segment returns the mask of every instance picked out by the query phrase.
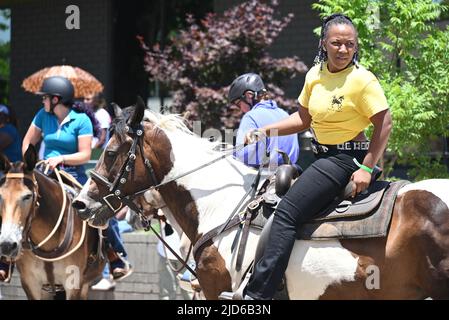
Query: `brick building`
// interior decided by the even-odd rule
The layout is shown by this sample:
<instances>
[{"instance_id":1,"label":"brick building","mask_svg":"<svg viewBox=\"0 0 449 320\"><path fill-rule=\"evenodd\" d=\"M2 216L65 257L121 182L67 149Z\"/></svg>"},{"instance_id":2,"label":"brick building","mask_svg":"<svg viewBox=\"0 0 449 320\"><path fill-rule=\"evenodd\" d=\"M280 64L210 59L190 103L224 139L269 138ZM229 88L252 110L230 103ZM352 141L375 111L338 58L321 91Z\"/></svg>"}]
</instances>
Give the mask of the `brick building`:
<instances>
[{"instance_id":1,"label":"brick building","mask_svg":"<svg viewBox=\"0 0 449 320\"><path fill-rule=\"evenodd\" d=\"M114 101L121 105L130 105L138 94L148 98L149 94L148 81L142 65L142 54L135 39L136 34L148 35L150 26L147 20L156 19L158 2L106 0L24 0L20 1L0 0L0 8L11 8L11 32L10 103L19 116L20 131L23 135L40 105L40 100L32 94L25 92L21 86L23 79L41 68L64 63L81 67L91 73L104 84L107 101ZM293 0L280 0L279 9L282 15L292 12L295 16L292 22L282 33L272 47L272 54L276 57L296 55L310 67L315 52L317 40L312 31L319 23L318 14L311 9L312 0L297 1ZM65 11L70 4L78 6L80 13L80 29L66 29L66 20L70 14ZM293 97L297 96L303 81L303 77L292 81L286 90L288 96ZM212 6L216 12L220 12L233 5L243 1L215 0Z\"/></svg>"}]
</instances>

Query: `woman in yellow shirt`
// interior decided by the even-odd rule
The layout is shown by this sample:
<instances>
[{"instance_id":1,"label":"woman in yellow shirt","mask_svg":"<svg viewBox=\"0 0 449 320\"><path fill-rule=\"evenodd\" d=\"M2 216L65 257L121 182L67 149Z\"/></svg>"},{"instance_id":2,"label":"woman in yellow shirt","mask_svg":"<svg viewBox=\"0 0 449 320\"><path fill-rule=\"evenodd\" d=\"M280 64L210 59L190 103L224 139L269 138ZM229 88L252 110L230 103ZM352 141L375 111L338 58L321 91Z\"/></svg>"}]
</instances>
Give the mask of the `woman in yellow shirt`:
<instances>
[{"instance_id":1,"label":"woman in yellow shirt","mask_svg":"<svg viewBox=\"0 0 449 320\"><path fill-rule=\"evenodd\" d=\"M323 21L319 49L315 64L306 75L306 81L299 97L299 110L284 120L250 132L246 136L246 142L254 142L260 134L268 136L293 134L311 128L315 134L314 150L318 158L298 179L278 205L271 228L270 237L263 256L256 265L254 272L245 292L245 299L271 299L279 285L285 272L296 237L297 226L313 218L320 210L334 199L351 180L354 185L353 196L367 188L371 180L372 169L379 160L387 144L392 126L392 121L385 96L379 83L373 74L357 63L358 47L357 31L349 17L341 14L333 14ZM363 130L371 124L375 127L369 143Z\"/></svg>"}]
</instances>

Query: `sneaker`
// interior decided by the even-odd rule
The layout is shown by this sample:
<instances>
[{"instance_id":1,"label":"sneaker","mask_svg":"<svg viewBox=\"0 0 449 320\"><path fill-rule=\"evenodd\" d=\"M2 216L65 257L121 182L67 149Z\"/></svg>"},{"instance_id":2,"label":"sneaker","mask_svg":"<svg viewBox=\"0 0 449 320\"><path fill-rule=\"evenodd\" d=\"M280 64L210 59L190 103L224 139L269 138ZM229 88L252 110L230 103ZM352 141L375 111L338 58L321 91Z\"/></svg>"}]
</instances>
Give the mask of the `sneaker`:
<instances>
[{"instance_id":1,"label":"sneaker","mask_svg":"<svg viewBox=\"0 0 449 320\"><path fill-rule=\"evenodd\" d=\"M111 262L112 275L114 280L119 281L117 280L122 280L128 277L132 274L133 270L131 264L127 261L122 258L121 259L117 261Z\"/></svg>"},{"instance_id":2,"label":"sneaker","mask_svg":"<svg viewBox=\"0 0 449 320\"><path fill-rule=\"evenodd\" d=\"M115 288L115 282L107 279L106 278L102 278L99 282L92 286L91 287L92 290L105 291L107 291Z\"/></svg>"}]
</instances>

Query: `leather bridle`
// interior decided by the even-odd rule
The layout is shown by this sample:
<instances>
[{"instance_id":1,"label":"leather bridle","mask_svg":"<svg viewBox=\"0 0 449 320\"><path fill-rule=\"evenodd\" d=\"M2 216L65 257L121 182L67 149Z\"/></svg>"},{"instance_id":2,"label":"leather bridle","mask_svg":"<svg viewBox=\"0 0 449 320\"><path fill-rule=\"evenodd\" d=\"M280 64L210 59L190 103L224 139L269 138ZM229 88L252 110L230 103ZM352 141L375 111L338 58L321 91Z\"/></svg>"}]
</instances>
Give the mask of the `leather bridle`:
<instances>
[{"instance_id":1,"label":"leather bridle","mask_svg":"<svg viewBox=\"0 0 449 320\"><path fill-rule=\"evenodd\" d=\"M139 196L140 196L151 188L146 188L130 195L123 195L123 187L126 183L130 174L134 174L135 164L137 157L137 151L139 147L141 157L146 168L149 172L151 181L153 186L157 185L157 180L151 161L145 157L141 140L144 132L142 124L140 122L134 129L127 125L126 130L127 134L130 135L133 140L125 161L122 165L117 176L112 183L104 176L93 169L90 173L91 177L95 180L97 184L104 186L108 190L108 194L100 199L99 201L106 206L115 214L126 205L138 214L143 223L145 228L147 228L149 222L141 209L134 203L134 199ZM116 208L112 203L114 198L119 204Z\"/></svg>"}]
</instances>

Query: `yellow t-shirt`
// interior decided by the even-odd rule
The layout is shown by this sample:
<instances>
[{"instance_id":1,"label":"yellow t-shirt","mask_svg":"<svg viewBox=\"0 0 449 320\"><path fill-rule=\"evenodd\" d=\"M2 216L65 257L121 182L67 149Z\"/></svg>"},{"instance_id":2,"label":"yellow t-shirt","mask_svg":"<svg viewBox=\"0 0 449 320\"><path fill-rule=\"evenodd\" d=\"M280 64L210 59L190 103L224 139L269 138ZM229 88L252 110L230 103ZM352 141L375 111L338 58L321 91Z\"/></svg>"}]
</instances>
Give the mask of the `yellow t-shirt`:
<instances>
[{"instance_id":1,"label":"yellow t-shirt","mask_svg":"<svg viewBox=\"0 0 449 320\"><path fill-rule=\"evenodd\" d=\"M361 66L358 68L352 66L339 72L333 73L329 72L325 63L321 72L320 65L313 66L307 74L304 86L298 100L301 105L309 110L312 120L311 126L315 132L318 142L322 144L339 144L353 139L358 133L362 131L371 124L369 118L379 112L388 108L388 104L383 91L377 79L372 73Z\"/></svg>"}]
</instances>

